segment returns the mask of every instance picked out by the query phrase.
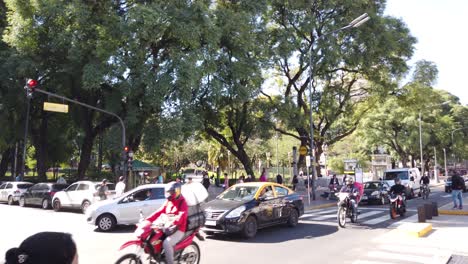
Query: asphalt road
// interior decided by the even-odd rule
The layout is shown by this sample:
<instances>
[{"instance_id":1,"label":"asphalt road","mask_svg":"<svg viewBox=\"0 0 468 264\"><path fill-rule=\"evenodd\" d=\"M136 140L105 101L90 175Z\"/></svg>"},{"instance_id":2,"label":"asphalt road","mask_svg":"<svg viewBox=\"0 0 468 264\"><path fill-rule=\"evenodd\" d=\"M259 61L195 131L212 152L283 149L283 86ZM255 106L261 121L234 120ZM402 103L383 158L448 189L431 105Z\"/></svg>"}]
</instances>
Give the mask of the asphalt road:
<instances>
[{"instance_id":1,"label":"asphalt road","mask_svg":"<svg viewBox=\"0 0 468 264\"><path fill-rule=\"evenodd\" d=\"M387 251L385 244L377 244L371 241L389 231L388 227L394 224L403 219L390 220L388 212L388 205L382 206L371 206L360 206L360 217L357 224L349 224L343 229L338 227L336 221L336 208L328 208L309 211L301 218L299 225L295 228L290 228L283 226L260 230L255 238L250 240L245 240L237 236L226 236L222 235L210 236L205 242L198 242L201 248L201 263L342 263L356 264L375 263L394 263L394 255L400 256L398 252L390 251L389 255L371 254L377 247ZM23 239L32 234L42 231L58 231L71 233L78 245L80 263L90 264L99 263L113 263L123 252L118 251L119 246L128 240L133 238L134 227L120 227L112 233L104 233L96 232L95 227L87 224L83 215L77 212L55 212L51 210L46 211L38 208L25 208L0 204L1 227L0 254L2 260L7 249L19 245ZM404 219L410 219L416 216L418 206L426 202L419 198L408 202L408 214ZM450 197L439 188L431 193L430 201L437 201L441 204L450 201ZM418 256L413 259L407 256L401 256L396 263L423 263L428 260ZM418 249L411 249L412 255Z\"/></svg>"}]
</instances>

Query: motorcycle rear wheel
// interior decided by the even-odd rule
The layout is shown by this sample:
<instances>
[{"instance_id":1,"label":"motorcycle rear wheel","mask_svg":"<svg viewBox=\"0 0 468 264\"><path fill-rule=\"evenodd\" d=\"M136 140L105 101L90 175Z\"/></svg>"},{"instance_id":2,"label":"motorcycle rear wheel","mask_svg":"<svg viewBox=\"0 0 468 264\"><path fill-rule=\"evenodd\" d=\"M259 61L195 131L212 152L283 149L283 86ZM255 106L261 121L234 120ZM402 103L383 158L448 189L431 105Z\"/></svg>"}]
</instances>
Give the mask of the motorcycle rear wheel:
<instances>
[{"instance_id":1,"label":"motorcycle rear wheel","mask_svg":"<svg viewBox=\"0 0 468 264\"><path fill-rule=\"evenodd\" d=\"M194 240L190 245L183 249L178 262L176 263L185 264L199 264L200 262L200 249L198 245Z\"/></svg>"},{"instance_id":2,"label":"motorcycle rear wheel","mask_svg":"<svg viewBox=\"0 0 468 264\"><path fill-rule=\"evenodd\" d=\"M337 215L338 224L340 227L345 228L346 222L346 208L342 207L339 207Z\"/></svg>"},{"instance_id":3,"label":"motorcycle rear wheel","mask_svg":"<svg viewBox=\"0 0 468 264\"><path fill-rule=\"evenodd\" d=\"M133 253L128 253L130 254L126 254L119 258L115 263L116 264L142 264L141 258L137 256L137 255Z\"/></svg>"}]
</instances>

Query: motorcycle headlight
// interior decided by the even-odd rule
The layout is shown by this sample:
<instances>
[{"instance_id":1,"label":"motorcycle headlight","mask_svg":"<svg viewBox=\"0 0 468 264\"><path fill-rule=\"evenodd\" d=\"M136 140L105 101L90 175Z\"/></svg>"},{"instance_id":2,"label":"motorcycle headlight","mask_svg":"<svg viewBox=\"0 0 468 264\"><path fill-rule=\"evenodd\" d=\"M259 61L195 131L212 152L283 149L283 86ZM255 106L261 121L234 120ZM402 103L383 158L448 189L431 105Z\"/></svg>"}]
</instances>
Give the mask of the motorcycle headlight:
<instances>
[{"instance_id":1,"label":"motorcycle headlight","mask_svg":"<svg viewBox=\"0 0 468 264\"><path fill-rule=\"evenodd\" d=\"M378 196L379 194L379 192L377 191L373 191L371 194L371 196Z\"/></svg>"},{"instance_id":2,"label":"motorcycle headlight","mask_svg":"<svg viewBox=\"0 0 468 264\"><path fill-rule=\"evenodd\" d=\"M235 218L240 217L240 216L246 209L247 208L243 205L229 212L225 217L226 218Z\"/></svg>"}]
</instances>

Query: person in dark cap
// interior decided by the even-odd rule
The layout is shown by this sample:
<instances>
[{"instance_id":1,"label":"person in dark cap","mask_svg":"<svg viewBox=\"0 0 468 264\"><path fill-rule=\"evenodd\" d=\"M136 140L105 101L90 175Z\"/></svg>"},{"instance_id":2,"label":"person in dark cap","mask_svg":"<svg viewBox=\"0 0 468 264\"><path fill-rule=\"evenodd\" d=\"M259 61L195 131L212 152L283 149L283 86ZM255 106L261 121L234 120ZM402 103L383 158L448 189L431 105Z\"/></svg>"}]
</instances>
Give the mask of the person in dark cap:
<instances>
[{"instance_id":1,"label":"person in dark cap","mask_svg":"<svg viewBox=\"0 0 468 264\"><path fill-rule=\"evenodd\" d=\"M103 179L100 186L98 188L98 195L100 198L100 200L106 200L107 198L108 190L107 183L107 179Z\"/></svg>"},{"instance_id":2,"label":"person in dark cap","mask_svg":"<svg viewBox=\"0 0 468 264\"><path fill-rule=\"evenodd\" d=\"M12 248L7 251L5 255L5 264L78 264L78 260L77 247L70 234L58 232L40 232L25 239L18 248Z\"/></svg>"}]
</instances>

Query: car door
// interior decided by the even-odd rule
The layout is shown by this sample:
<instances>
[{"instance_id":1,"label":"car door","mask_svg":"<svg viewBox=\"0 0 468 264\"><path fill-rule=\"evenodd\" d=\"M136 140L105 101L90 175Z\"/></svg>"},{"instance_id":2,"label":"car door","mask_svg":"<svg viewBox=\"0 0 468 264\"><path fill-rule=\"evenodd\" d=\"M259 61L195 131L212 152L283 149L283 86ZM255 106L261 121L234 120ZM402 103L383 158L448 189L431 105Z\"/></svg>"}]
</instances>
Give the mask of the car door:
<instances>
[{"instance_id":1,"label":"car door","mask_svg":"<svg viewBox=\"0 0 468 264\"><path fill-rule=\"evenodd\" d=\"M22 194L24 198L25 204L33 204L34 200L33 193L34 189L37 188L38 184L34 185L29 188Z\"/></svg>"},{"instance_id":2,"label":"car door","mask_svg":"<svg viewBox=\"0 0 468 264\"><path fill-rule=\"evenodd\" d=\"M289 192L286 188L279 186L274 186L274 188L276 195L276 199L277 203L276 203L274 208L274 212L273 212L280 221L282 221L288 218L291 212L294 208L293 207L293 201L288 196Z\"/></svg>"},{"instance_id":3,"label":"car door","mask_svg":"<svg viewBox=\"0 0 468 264\"><path fill-rule=\"evenodd\" d=\"M62 206L64 206L68 207L72 205L72 198L74 195L79 184L80 183L75 183L71 185L66 189L64 191L62 196L61 194L59 198L61 201Z\"/></svg>"},{"instance_id":4,"label":"car door","mask_svg":"<svg viewBox=\"0 0 468 264\"><path fill-rule=\"evenodd\" d=\"M258 197L257 200L259 202L258 209L259 207L258 215L259 225L262 226L268 225L273 223L275 220L274 210L276 201L275 199L275 195L272 184L265 184L260 190L260 192Z\"/></svg>"},{"instance_id":5,"label":"car door","mask_svg":"<svg viewBox=\"0 0 468 264\"><path fill-rule=\"evenodd\" d=\"M153 188L149 189L150 195L144 202L143 207L143 212L144 216L148 216L155 212L157 210L163 205L166 200L164 187L156 187L158 188Z\"/></svg>"},{"instance_id":6,"label":"car door","mask_svg":"<svg viewBox=\"0 0 468 264\"><path fill-rule=\"evenodd\" d=\"M81 205L85 199L90 199L89 195L88 195L90 191L90 184L86 183L80 183L77 188L76 191L73 192L71 196L71 205L74 207L81 207ZM89 202L91 203L94 201L90 200ZM94 189L94 184L92 186Z\"/></svg>"},{"instance_id":7,"label":"car door","mask_svg":"<svg viewBox=\"0 0 468 264\"><path fill-rule=\"evenodd\" d=\"M148 198L147 193L150 189L139 189L131 193L126 196L117 204L118 208L116 209L118 217L118 222L124 224L128 224L138 222L140 215L140 210L141 210L145 218L149 216L148 209L145 208L148 207L148 203L145 200Z\"/></svg>"},{"instance_id":8,"label":"car door","mask_svg":"<svg viewBox=\"0 0 468 264\"><path fill-rule=\"evenodd\" d=\"M8 197L11 195L13 195L13 184L11 183L7 183L5 189L5 201L8 201Z\"/></svg>"},{"instance_id":9,"label":"car door","mask_svg":"<svg viewBox=\"0 0 468 264\"><path fill-rule=\"evenodd\" d=\"M3 184L1 184L0 187L0 201L4 202L5 200L6 202L6 191L5 189L7 184L5 183Z\"/></svg>"},{"instance_id":10,"label":"car door","mask_svg":"<svg viewBox=\"0 0 468 264\"><path fill-rule=\"evenodd\" d=\"M40 184L40 186L37 190L34 195L35 197L35 204L40 205L42 205L42 201L49 190L49 186L46 184Z\"/></svg>"}]
</instances>

